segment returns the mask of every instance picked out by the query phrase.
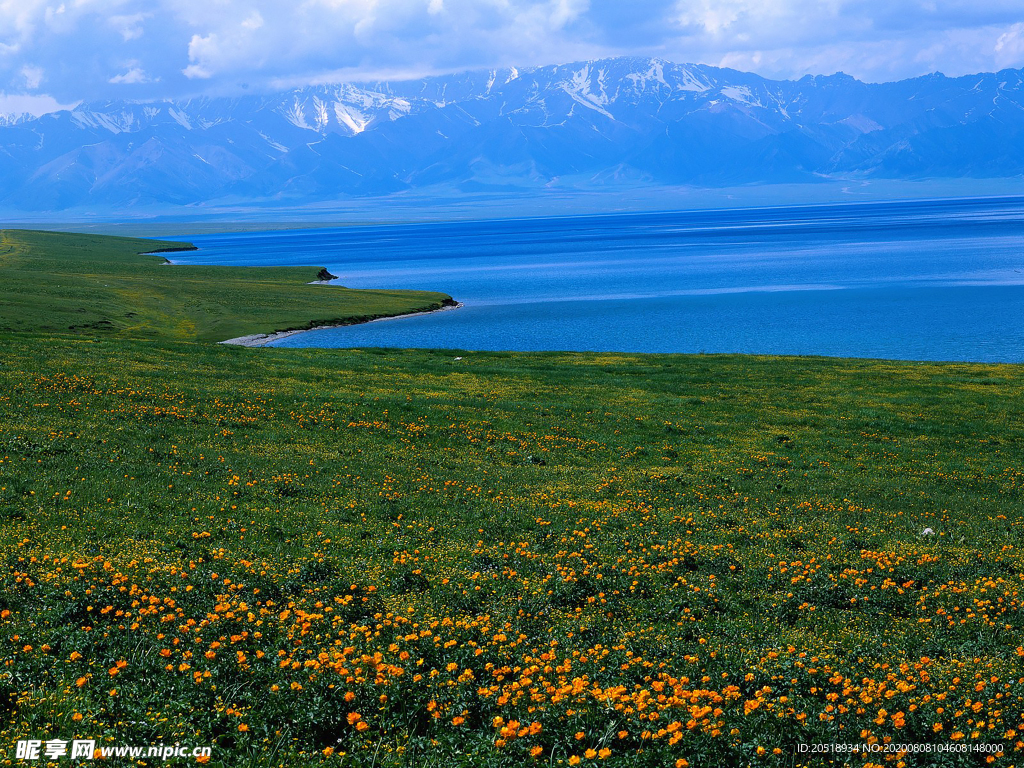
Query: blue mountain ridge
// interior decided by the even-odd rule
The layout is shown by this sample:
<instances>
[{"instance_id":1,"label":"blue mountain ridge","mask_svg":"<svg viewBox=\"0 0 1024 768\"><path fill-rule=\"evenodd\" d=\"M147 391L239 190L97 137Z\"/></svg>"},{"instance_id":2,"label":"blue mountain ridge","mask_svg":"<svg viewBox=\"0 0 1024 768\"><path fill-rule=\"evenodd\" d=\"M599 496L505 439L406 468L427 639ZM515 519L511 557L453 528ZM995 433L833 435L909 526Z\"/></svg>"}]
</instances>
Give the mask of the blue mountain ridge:
<instances>
[{"instance_id":1,"label":"blue mountain ridge","mask_svg":"<svg viewBox=\"0 0 1024 768\"><path fill-rule=\"evenodd\" d=\"M472 72L408 81L314 86L272 94L170 101L89 103L38 118L0 115L0 208L23 211L58 211L88 206L97 209L131 206L181 206L214 201L300 204L442 187L464 193L570 189L612 189L622 184L719 186L851 179L1006 178L1024 175L1024 69L951 78L937 74L896 82L869 85L843 74L778 81L730 69L626 57L554 66Z\"/></svg>"}]
</instances>

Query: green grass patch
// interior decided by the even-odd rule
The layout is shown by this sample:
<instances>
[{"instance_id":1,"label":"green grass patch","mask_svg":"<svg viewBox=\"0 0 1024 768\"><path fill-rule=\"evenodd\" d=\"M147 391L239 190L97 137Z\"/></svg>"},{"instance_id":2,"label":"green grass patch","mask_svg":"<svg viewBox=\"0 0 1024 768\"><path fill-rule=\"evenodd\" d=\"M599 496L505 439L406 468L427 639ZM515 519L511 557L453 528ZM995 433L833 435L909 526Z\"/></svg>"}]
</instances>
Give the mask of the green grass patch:
<instances>
[{"instance_id":1,"label":"green grass patch","mask_svg":"<svg viewBox=\"0 0 1024 768\"><path fill-rule=\"evenodd\" d=\"M428 308L446 296L308 286L317 268L253 269L162 266L152 241L5 231L0 249L0 644L0 744L27 739L95 739L97 748L160 744L214 747L211 766L621 766L1018 765L1024 747L1024 368L1016 365L931 364L813 358L367 350L248 350L205 343L233 336ZM860 753L800 751L813 744L861 744ZM905 754L881 751L894 744L918 745ZM165 764L145 757L110 764Z\"/></svg>"},{"instance_id":2,"label":"green grass patch","mask_svg":"<svg viewBox=\"0 0 1024 768\"><path fill-rule=\"evenodd\" d=\"M2 740L98 738L101 744L213 744L213 765L520 766L897 765L883 754L801 754L799 744L915 744L955 750L903 756L905 765L976 766L1001 743L994 765L1020 764L1024 706L1024 370L1021 366L926 364L806 358L592 354L512 354L385 350L249 350L179 342L57 338L26 334L0 339L0 547L5 565L0 592Z\"/></svg>"},{"instance_id":3,"label":"green grass patch","mask_svg":"<svg viewBox=\"0 0 1024 768\"><path fill-rule=\"evenodd\" d=\"M388 290L352 290L333 285L308 285L317 279L319 267L255 268L168 265L163 257L140 255L145 252L188 249L181 243L101 236L2 229L0 233L0 331L159 339L219 341L244 335L349 323L439 308L451 297L435 292Z\"/></svg>"}]
</instances>

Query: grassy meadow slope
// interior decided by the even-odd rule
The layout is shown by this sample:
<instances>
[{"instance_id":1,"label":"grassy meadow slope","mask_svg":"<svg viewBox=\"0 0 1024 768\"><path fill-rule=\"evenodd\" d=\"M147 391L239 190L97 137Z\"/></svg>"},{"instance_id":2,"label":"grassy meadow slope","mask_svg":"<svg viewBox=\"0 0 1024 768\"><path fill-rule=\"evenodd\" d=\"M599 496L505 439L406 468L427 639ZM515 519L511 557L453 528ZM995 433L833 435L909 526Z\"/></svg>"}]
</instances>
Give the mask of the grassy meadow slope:
<instances>
[{"instance_id":1,"label":"grassy meadow slope","mask_svg":"<svg viewBox=\"0 0 1024 768\"><path fill-rule=\"evenodd\" d=\"M843 742L1005 746L995 765L1019 763L1024 702L1024 520L1024 371L1020 367L744 357L245 349L193 344L8 336L0 348L0 503L5 568L0 613L4 634L5 743L27 735L102 736L106 743L215 744L213 766L394 765L478 766L547 765L826 765L826 756L794 753L799 744ZM977 765L988 753L951 752L903 761L906 765Z\"/></svg>"},{"instance_id":2,"label":"grassy meadow slope","mask_svg":"<svg viewBox=\"0 0 1024 768\"><path fill-rule=\"evenodd\" d=\"M107 244L102 273L74 260L97 251L85 240L6 232L3 307L36 290L24 313L4 310L0 346L0 741L12 765L18 739L97 739L97 747L164 744L214 747L210 766L629 766L1020 766L1024 748L1024 366L767 357L364 350L243 349L202 342L249 330L243 270L149 266L134 256L138 243ZM304 270L254 270L269 295L327 295ZM229 276L218 283L196 277L190 291L217 305L204 315L174 282L191 274ZM814 744L861 744L858 754L800 751ZM93 323L71 330L70 307ZM922 752L876 752L905 743ZM111 758L107 765L166 764Z\"/></svg>"},{"instance_id":3,"label":"grassy meadow slope","mask_svg":"<svg viewBox=\"0 0 1024 768\"><path fill-rule=\"evenodd\" d=\"M188 250L188 246L175 242L17 230L0 230L0 331L39 331L64 334L217 341L243 335L350 322L437 308L450 296L433 292L378 290L351 290L332 285L306 285L317 278L318 267L256 268L166 265L164 257L140 255L152 251Z\"/></svg>"}]
</instances>

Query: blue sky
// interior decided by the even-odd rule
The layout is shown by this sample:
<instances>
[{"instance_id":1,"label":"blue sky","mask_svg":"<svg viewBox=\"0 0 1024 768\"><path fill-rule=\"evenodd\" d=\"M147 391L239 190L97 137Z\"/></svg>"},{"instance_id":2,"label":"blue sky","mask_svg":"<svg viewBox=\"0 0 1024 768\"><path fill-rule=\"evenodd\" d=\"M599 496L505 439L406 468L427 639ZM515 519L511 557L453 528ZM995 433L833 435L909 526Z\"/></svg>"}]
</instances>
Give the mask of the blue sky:
<instances>
[{"instance_id":1,"label":"blue sky","mask_svg":"<svg viewBox=\"0 0 1024 768\"><path fill-rule=\"evenodd\" d=\"M1024 67L1024 0L290 0L0 0L0 112L42 112L83 100L181 98L209 93L233 94L328 81L412 77L475 68L537 65L626 54L660 56L670 60L727 66L781 79L844 71L866 81L892 80L940 71L948 75Z\"/></svg>"}]
</instances>

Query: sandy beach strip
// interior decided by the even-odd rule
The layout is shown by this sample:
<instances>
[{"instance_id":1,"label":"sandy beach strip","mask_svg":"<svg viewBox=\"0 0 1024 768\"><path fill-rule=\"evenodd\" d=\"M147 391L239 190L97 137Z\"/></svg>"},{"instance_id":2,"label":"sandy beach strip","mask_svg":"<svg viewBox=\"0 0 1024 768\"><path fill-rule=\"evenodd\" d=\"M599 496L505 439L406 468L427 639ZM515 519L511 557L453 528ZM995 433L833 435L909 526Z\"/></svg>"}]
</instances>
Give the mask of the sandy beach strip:
<instances>
[{"instance_id":1,"label":"sandy beach strip","mask_svg":"<svg viewBox=\"0 0 1024 768\"><path fill-rule=\"evenodd\" d=\"M226 340L217 343L249 347L262 347L272 342L298 334L305 333L310 331L376 322L395 320L427 315L445 311L455 310L464 306L460 301L437 309L377 318L369 320L318 326L311 328L276 332L269 334L254 334Z\"/></svg>"}]
</instances>

